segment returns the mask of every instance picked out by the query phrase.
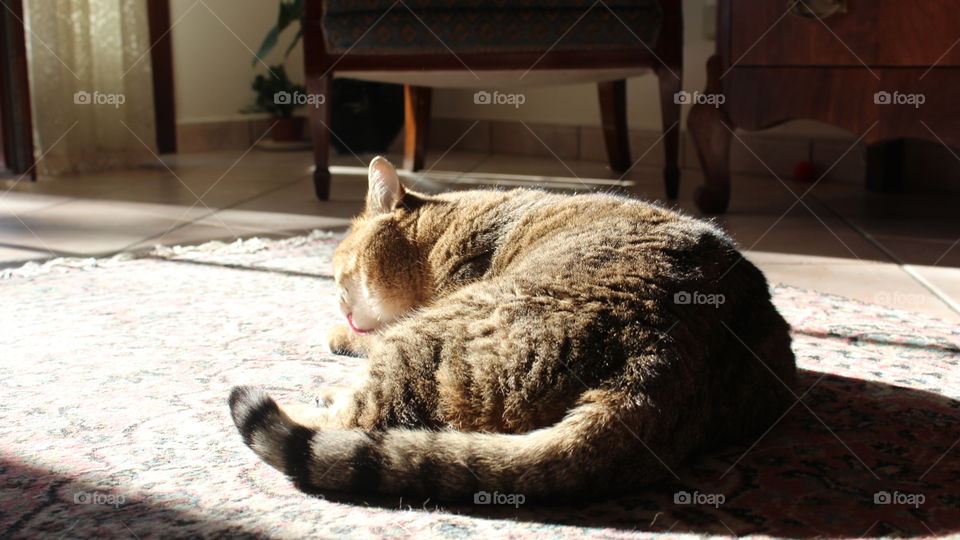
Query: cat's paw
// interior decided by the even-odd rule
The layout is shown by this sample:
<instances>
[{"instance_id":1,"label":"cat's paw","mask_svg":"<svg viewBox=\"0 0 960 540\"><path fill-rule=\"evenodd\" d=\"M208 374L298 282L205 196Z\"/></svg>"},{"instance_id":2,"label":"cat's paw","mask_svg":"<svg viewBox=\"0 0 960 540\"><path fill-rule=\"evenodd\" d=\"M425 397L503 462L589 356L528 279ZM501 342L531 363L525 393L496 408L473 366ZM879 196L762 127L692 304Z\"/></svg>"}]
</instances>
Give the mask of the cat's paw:
<instances>
[{"instance_id":1,"label":"cat's paw","mask_svg":"<svg viewBox=\"0 0 960 540\"><path fill-rule=\"evenodd\" d=\"M366 352L362 342L363 338L354 333L347 324L335 325L329 332L328 337L328 345L331 351L336 354L358 357L364 356Z\"/></svg>"},{"instance_id":2,"label":"cat's paw","mask_svg":"<svg viewBox=\"0 0 960 540\"><path fill-rule=\"evenodd\" d=\"M315 403L317 407L326 408L332 406L335 401L343 394L349 392L350 388L346 386L328 386L330 387L325 387L319 390L315 398Z\"/></svg>"}]
</instances>

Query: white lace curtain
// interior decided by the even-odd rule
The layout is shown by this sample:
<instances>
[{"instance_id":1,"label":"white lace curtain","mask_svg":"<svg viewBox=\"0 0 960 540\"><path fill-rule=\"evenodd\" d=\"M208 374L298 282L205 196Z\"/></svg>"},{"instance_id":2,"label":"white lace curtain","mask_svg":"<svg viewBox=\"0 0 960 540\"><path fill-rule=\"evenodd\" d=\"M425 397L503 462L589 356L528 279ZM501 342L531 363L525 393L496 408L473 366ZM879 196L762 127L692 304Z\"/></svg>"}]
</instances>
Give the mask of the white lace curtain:
<instances>
[{"instance_id":1,"label":"white lace curtain","mask_svg":"<svg viewBox=\"0 0 960 540\"><path fill-rule=\"evenodd\" d=\"M153 160L152 153L156 151L147 10L145 0L25 0L25 11L34 137L39 175L52 175L133 166Z\"/></svg>"}]
</instances>

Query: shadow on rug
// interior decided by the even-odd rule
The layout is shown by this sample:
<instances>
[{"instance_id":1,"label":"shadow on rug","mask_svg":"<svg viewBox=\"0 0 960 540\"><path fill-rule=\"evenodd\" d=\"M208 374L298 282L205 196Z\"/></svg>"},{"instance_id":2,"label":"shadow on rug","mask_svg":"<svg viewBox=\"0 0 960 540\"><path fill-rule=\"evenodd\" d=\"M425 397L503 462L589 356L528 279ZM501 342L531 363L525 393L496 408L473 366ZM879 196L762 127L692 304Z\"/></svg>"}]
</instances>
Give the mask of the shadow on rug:
<instances>
[{"instance_id":1,"label":"shadow on rug","mask_svg":"<svg viewBox=\"0 0 960 540\"><path fill-rule=\"evenodd\" d=\"M244 447L229 418L225 401L232 385L264 384L281 399L308 401L317 386L347 382L362 361L330 354L324 343L325 328L339 320L328 262L338 237L315 234L302 238L161 250L135 258L54 262L0 273L5 309L0 312L0 385L4 396L0 434L0 537L48 537L225 535L261 537L348 536L461 538L466 536L545 535L574 538L630 538L663 534L756 534L796 537L960 534L960 329L949 322L786 287L774 288L775 303L793 327L800 373L796 404L768 432L742 444L708 451L680 466L669 481L617 499L563 507L501 504L509 494L488 494L493 503L437 506L429 501L388 498L320 498L303 495Z\"/></svg>"}]
</instances>

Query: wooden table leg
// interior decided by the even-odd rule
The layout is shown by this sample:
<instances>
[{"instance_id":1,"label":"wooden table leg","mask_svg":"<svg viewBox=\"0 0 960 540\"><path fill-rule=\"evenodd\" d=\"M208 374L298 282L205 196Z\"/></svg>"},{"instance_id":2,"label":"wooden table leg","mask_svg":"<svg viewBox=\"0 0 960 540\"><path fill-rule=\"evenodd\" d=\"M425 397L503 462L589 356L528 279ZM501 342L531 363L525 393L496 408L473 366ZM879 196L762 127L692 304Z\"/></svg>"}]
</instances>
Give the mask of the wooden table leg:
<instances>
[{"instance_id":1,"label":"wooden table leg","mask_svg":"<svg viewBox=\"0 0 960 540\"><path fill-rule=\"evenodd\" d=\"M626 112L626 81L621 79L612 81L606 81L598 83L598 93L603 133L609 164L612 170L623 174L630 168L631 163Z\"/></svg>"},{"instance_id":2,"label":"wooden table leg","mask_svg":"<svg viewBox=\"0 0 960 540\"><path fill-rule=\"evenodd\" d=\"M663 172L666 196L670 200L676 200L678 196L680 179L679 158L680 127L681 111L682 105L676 99L676 94L682 90L682 81L679 75L681 68L670 70L663 67L657 70L659 80L661 113L663 136L664 157L665 163Z\"/></svg>"},{"instance_id":3,"label":"wooden table leg","mask_svg":"<svg viewBox=\"0 0 960 540\"><path fill-rule=\"evenodd\" d=\"M423 169L425 162L425 155L428 142L431 100L432 88L408 85L404 85L405 101L405 137L403 167L410 171L417 171Z\"/></svg>"},{"instance_id":4,"label":"wooden table leg","mask_svg":"<svg viewBox=\"0 0 960 540\"><path fill-rule=\"evenodd\" d=\"M329 170L329 158L331 138L330 130L331 122L332 92L332 75L327 74L322 76L307 76L307 90L309 94L325 96L324 103L317 107L310 107L310 127L313 146L315 168L313 174L314 185L316 197L321 200L328 200L330 195L331 176Z\"/></svg>"}]
</instances>

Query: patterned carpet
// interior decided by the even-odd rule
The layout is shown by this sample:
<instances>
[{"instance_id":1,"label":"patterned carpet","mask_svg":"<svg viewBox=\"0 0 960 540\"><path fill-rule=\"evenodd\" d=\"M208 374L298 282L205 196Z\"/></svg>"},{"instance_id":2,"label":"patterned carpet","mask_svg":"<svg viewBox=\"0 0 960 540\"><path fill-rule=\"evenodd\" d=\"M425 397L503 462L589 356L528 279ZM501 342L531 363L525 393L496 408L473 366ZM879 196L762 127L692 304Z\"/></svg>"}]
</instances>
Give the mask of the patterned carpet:
<instances>
[{"instance_id":1,"label":"patterned carpet","mask_svg":"<svg viewBox=\"0 0 960 540\"><path fill-rule=\"evenodd\" d=\"M360 360L332 355L325 346L325 329L339 319L329 272L330 255L338 237L316 232L305 238L159 250L141 257L62 261L0 272L0 382L2 421L0 428L0 536L37 538L190 536L438 538L551 536L577 538L752 534L795 537L959 535L960 526L960 329L948 322L787 287L774 289L776 304L793 326L801 372L797 404L762 437L690 459L669 481L628 497L572 507L490 504L443 506L417 500L329 500L303 495L245 448L229 418L225 399L234 384L261 384L287 400L310 400L316 386L347 382Z\"/></svg>"}]
</instances>

